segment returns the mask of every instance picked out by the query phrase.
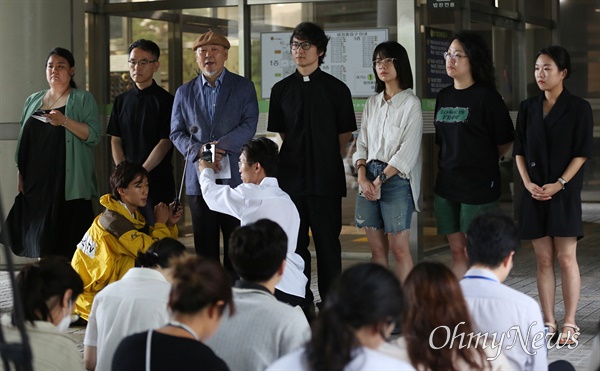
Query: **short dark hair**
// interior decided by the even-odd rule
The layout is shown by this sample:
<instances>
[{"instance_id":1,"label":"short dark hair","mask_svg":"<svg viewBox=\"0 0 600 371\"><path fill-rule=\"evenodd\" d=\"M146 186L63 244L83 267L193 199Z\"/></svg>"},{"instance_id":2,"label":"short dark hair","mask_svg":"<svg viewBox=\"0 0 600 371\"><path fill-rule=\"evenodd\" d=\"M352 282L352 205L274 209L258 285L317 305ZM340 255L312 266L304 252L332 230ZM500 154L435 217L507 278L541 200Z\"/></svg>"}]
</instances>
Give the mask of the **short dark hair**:
<instances>
[{"instance_id":1,"label":"short dark hair","mask_svg":"<svg viewBox=\"0 0 600 371\"><path fill-rule=\"evenodd\" d=\"M496 89L495 70L492 53L488 45L480 34L470 31L463 31L456 34L453 40L456 40L460 43L468 57L471 68L471 74L475 82L491 88Z\"/></svg>"},{"instance_id":2,"label":"short dark hair","mask_svg":"<svg viewBox=\"0 0 600 371\"><path fill-rule=\"evenodd\" d=\"M128 56L134 48L139 48L143 50L151 53L156 61L158 61L160 56L160 49L156 43L150 40L142 39L138 39L131 44L128 49Z\"/></svg>"},{"instance_id":3,"label":"short dark hair","mask_svg":"<svg viewBox=\"0 0 600 371\"><path fill-rule=\"evenodd\" d=\"M127 188L130 183L138 176L142 176L142 180L144 178L149 179L149 174L147 170L141 165L133 163L127 161L123 161L117 165L110 177L110 182L112 190L112 194L115 199L120 200L122 199L118 191L119 188Z\"/></svg>"},{"instance_id":4,"label":"short dark hair","mask_svg":"<svg viewBox=\"0 0 600 371\"><path fill-rule=\"evenodd\" d=\"M324 52L319 58L319 66L323 63L326 53L328 43L330 38L327 36L322 28L315 24L310 22L302 22L296 26L290 38L290 45L293 41L293 38L297 38L299 40L306 40L308 41L317 47L318 52Z\"/></svg>"},{"instance_id":5,"label":"short dark hair","mask_svg":"<svg viewBox=\"0 0 600 371\"><path fill-rule=\"evenodd\" d=\"M261 219L254 223L237 228L231 235L229 243L229 256L233 266L242 279L252 282L263 282L271 279L280 267L282 262L286 258L288 239L286 234L282 228L276 222L266 219Z\"/></svg>"},{"instance_id":6,"label":"short dark hair","mask_svg":"<svg viewBox=\"0 0 600 371\"><path fill-rule=\"evenodd\" d=\"M379 44L374 50L373 55L373 60L380 58L395 58L393 64L396 71L398 81L401 89L413 89L413 80L412 71L407 51L402 45L394 41L388 41ZM376 83L376 92L379 93L385 90L385 83L379 79L375 66L373 69L375 73Z\"/></svg>"},{"instance_id":7,"label":"short dark hair","mask_svg":"<svg viewBox=\"0 0 600 371\"><path fill-rule=\"evenodd\" d=\"M41 259L35 263L26 265L18 274L15 281L16 288L19 292L22 302L22 308L25 320L32 322L37 321L52 321L51 308L48 307L47 303L49 299L55 296L59 296L59 305L62 305L62 299L64 294L68 289L72 290L71 300L74 303L79 295L83 292L83 282L80 276L73 268L68 260L62 257L53 256L49 256ZM13 308L13 323L15 320L15 314Z\"/></svg>"},{"instance_id":8,"label":"short dark hair","mask_svg":"<svg viewBox=\"0 0 600 371\"><path fill-rule=\"evenodd\" d=\"M467 231L467 252L470 265L479 264L492 268L498 267L505 258L509 256L512 251L516 252L520 244L519 229L512 219L501 212L497 210L492 210L481 213L472 220Z\"/></svg>"},{"instance_id":9,"label":"short dark hair","mask_svg":"<svg viewBox=\"0 0 600 371\"><path fill-rule=\"evenodd\" d=\"M260 163L265 172L268 177L274 177L277 173L279 158L278 146L275 142L265 137L259 137L251 140L243 146L241 152L245 154L246 160L250 163Z\"/></svg>"},{"instance_id":10,"label":"short dark hair","mask_svg":"<svg viewBox=\"0 0 600 371\"><path fill-rule=\"evenodd\" d=\"M221 301L225 304L219 307L221 315L227 306L229 306L229 312L231 316L235 313L230 277L221 264L213 260L193 255L186 255L174 259L172 265L173 270L171 291L169 297L169 306L172 311L184 314L193 314L212 304L216 304Z\"/></svg>"},{"instance_id":11,"label":"short dark hair","mask_svg":"<svg viewBox=\"0 0 600 371\"><path fill-rule=\"evenodd\" d=\"M47 56L46 61L47 65L48 61L52 55L57 55L61 57L66 59L69 66L71 68L75 66L75 60L73 54L68 50L64 48L60 47L55 47L57 48L52 49ZM71 88L77 88L77 86L74 80L74 75L72 75L69 83Z\"/></svg>"},{"instance_id":12,"label":"short dark hair","mask_svg":"<svg viewBox=\"0 0 600 371\"><path fill-rule=\"evenodd\" d=\"M178 257L184 254L186 250L185 245L173 238L167 237L153 243L146 252L139 252L135 262L143 267L152 268L158 267L163 268L167 268L170 266L170 262L173 258Z\"/></svg>"},{"instance_id":13,"label":"short dark hair","mask_svg":"<svg viewBox=\"0 0 600 371\"><path fill-rule=\"evenodd\" d=\"M571 68L571 63L570 56L567 50L563 47L555 45L551 45L544 48L539 51L536 58L543 54L549 56L555 63L560 71L567 70L565 77L566 80L570 76Z\"/></svg>"}]
</instances>

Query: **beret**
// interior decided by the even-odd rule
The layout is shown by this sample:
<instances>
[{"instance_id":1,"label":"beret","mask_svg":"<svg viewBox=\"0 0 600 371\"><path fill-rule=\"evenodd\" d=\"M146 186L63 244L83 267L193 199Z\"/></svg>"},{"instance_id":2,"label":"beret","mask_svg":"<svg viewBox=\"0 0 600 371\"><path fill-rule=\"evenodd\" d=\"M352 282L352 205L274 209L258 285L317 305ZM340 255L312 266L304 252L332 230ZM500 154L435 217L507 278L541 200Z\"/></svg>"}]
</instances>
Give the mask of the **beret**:
<instances>
[{"instance_id":1,"label":"beret","mask_svg":"<svg viewBox=\"0 0 600 371\"><path fill-rule=\"evenodd\" d=\"M194 51L198 48L205 45L220 45L228 49L230 48L230 44L226 37L220 34L214 33L211 29L205 33L200 35L195 41L193 45L193 49Z\"/></svg>"}]
</instances>

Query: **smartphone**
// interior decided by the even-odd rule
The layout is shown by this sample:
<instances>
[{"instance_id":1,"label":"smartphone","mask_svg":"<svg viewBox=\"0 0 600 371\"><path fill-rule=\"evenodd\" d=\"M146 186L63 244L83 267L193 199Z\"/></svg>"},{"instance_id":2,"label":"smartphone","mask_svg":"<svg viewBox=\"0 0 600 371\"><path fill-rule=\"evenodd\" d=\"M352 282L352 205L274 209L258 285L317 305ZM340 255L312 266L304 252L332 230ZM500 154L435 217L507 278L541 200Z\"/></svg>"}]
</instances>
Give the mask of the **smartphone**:
<instances>
[{"instance_id":1,"label":"smartphone","mask_svg":"<svg viewBox=\"0 0 600 371\"><path fill-rule=\"evenodd\" d=\"M358 195L361 197L365 197L363 193L362 189L359 184L358 189ZM376 200L379 200L381 197L381 188L379 188L379 189L376 196Z\"/></svg>"}]
</instances>

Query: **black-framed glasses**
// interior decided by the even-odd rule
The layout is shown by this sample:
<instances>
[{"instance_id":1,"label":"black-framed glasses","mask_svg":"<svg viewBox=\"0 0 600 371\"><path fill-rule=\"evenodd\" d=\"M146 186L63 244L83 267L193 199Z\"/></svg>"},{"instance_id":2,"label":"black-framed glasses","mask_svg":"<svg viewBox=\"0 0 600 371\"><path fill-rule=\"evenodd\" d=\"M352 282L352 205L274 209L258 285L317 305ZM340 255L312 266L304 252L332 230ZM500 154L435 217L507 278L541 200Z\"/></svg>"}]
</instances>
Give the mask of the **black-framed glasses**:
<instances>
[{"instance_id":1,"label":"black-framed glasses","mask_svg":"<svg viewBox=\"0 0 600 371\"><path fill-rule=\"evenodd\" d=\"M290 46L292 50L297 50L300 48L302 48L304 50L309 50L312 45L312 43L308 41L302 42L295 42L295 41L290 43Z\"/></svg>"},{"instance_id":2,"label":"black-framed glasses","mask_svg":"<svg viewBox=\"0 0 600 371\"><path fill-rule=\"evenodd\" d=\"M467 56L459 54L452 54L448 52L445 52L444 54L444 58L447 62L450 58L453 62L456 62L460 60L462 58L467 58Z\"/></svg>"},{"instance_id":3,"label":"black-framed glasses","mask_svg":"<svg viewBox=\"0 0 600 371\"><path fill-rule=\"evenodd\" d=\"M148 65L149 64L157 62L157 60L153 60L141 59L139 60L129 60L128 63L131 68L135 67L137 65L140 67L144 67Z\"/></svg>"},{"instance_id":4,"label":"black-framed glasses","mask_svg":"<svg viewBox=\"0 0 600 371\"><path fill-rule=\"evenodd\" d=\"M378 68L383 66L387 67L391 66L394 61L398 59L396 58L384 58L382 59L377 59L373 61L372 62L372 67L374 68Z\"/></svg>"}]
</instances>

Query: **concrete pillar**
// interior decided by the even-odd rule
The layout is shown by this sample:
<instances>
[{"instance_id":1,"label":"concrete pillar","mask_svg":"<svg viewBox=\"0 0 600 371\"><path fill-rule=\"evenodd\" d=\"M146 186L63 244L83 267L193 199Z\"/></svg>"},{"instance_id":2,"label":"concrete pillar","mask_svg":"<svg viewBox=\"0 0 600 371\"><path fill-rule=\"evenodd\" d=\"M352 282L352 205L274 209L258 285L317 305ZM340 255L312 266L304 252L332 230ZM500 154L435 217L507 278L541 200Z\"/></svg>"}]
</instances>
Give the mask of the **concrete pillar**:
<instances>
[{"instance_id":1,"label":"concrete pillar","mask_svg":"<svg viewBox=\"0 0 600 371\"><path fill-rule=\"evenodd\" d=\"M58 46L69 49L74 55L76 63L75 81L81 89L86 87L85 32L85 21L84 2L75 0L1 0L0 5L0 77L1 92L0 97L0 199L2 206L2 214L5 218L17 193L17 180L15 162L16 141L19 133L19 124L25 99L33 93L48 88L45 73L45 61L49 51ZM0 268L5 264L4 251L0 255ZM15 261L20 264L26 263L25 259L19 258Z\"/></svg>"}]
</instances>

